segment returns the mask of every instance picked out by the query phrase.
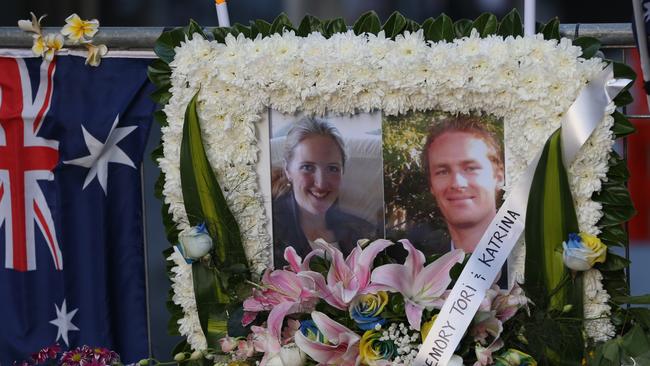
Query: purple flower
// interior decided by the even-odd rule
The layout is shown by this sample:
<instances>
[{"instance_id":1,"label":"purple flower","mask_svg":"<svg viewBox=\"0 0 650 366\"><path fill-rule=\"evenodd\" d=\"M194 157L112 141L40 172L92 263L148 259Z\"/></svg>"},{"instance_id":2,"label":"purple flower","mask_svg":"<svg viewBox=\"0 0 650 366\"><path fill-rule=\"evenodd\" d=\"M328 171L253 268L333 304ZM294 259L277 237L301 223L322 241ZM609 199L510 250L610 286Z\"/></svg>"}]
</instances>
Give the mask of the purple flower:
<instances>
[{"instance_id":1,"label":"purple flower","mask_svg":"<svg viewBox=\"0 0 650 366\"><path fill-rule=\"evenodd\" d=\"M31 358L36 363L34 364L39 364L43 363L49 359L55 360L57 355L61 350L60 346L57 343L48 347L42 349L36 353L32 354Z\"/></svg>"}]
</instances>

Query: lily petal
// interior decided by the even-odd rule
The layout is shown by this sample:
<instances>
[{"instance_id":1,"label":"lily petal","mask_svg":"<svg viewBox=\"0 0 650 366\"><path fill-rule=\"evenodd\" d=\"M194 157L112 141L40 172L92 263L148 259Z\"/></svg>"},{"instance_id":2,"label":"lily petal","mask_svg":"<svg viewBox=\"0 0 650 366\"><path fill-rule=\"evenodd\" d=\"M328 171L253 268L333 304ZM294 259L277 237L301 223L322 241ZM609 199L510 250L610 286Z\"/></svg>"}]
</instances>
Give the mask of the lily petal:
<instances>
[{"instance_id":1,"label":"lily petal","mask_svg":"<svg viewBox=\"0 0 650 366\"><path fill-rule=\"evenodd\" d=\"M411 301L407 299L405 302L405 310L407 317L407 319L411 327L419 332L421 326L421 322L422 314L424 307Z\"/></svg>"}]
</instances>

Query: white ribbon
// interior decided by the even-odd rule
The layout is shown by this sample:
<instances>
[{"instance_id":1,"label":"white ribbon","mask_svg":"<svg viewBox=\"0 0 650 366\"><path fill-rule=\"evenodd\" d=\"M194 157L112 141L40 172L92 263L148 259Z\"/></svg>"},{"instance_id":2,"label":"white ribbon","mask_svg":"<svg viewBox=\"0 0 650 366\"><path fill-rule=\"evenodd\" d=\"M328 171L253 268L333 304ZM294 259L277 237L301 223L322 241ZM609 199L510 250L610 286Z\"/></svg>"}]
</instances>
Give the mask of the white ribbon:
<instances>
[{"instance_id":1,"label":"white ribbon","mask_svg":"<svg viewBox=\"0 0 650 366\"><path fill-rule=\"evenodd\" d=\"M528 196L537 164L541 155L541 150L530 163L493 219L467 263L422 345L414 362L416 366L446 365L463 337L482 301L497 276L515 244L524 230ZM611 63L593 80L585 86L567 112L562 122L561 139L564 165L568 168L581 147L604 118L606 108L614 98L631 80L625 79L613 79L613 68Z\"/></svg>"}]
</instances>

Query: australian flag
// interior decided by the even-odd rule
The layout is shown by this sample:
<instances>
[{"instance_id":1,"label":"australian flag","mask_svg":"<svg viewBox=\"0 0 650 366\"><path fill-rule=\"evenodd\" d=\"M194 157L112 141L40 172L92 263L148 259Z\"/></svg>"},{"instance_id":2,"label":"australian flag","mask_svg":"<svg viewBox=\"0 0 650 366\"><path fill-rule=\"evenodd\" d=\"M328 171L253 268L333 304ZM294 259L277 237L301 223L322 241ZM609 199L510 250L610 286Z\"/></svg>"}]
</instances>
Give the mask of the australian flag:
<instances>
[{"instance_id":1,"label":"australian flag","mask_svg":"<svg viewBox=\"0 0 650 366\"><path fill-rule=\"evenodd\" d=\"M149 59L103 58L100 67L85 66L82 56L58 56L51 62L38 58L16 58L0 57L0 365L11 365L14 360L24 360L43 347L58 343L64 350L83 345L107 347L118 352L124 362L134 362L148 356L147 307L146 300L140 165L155 106L148 96L153 91L146 75Z\"/></svg>"}]
</instances>

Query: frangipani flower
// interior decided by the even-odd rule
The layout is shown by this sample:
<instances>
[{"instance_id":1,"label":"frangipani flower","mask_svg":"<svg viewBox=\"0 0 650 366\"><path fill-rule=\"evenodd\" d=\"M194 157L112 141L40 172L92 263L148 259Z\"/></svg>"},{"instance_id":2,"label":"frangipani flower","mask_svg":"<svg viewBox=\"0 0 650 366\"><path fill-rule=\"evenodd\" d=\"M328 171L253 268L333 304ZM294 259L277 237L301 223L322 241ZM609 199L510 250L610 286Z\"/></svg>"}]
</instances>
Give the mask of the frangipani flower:
<instances>
[{"instance_id":1,"label":"frangipani flower","mask_svg":"<svg viewBox=\"0 0 650 366\"><path fill-rule=\"evenodd\" d=\"M47 15L43 15L37 19L34 13L30 12L31 16L31 20L19 20L18 23L18 27L22 30L28 32L30 32L41 35L41 28L40 24L41 20L45 18L46 16Z\"/></svg>"},{"instance_id":2,"label":"frangipani flower","mask_svg":"<svg viewBox=\"0 0 650 366\"><path fill-rule=\"evenodd\" d=\"M394 264L386 264L375 269L372 273L372 290L383 290L400 293L404 296L406 314L410 325L416 330L420 330L422 313L425 308L430 309L443 306L441 297L451 282L449 272L454 265L463 261L465 253L459 249L447 253L425 267L425 259L424 254L415 248L407 239L400 241L408 253L404 265Z\"/></svg>"},{"instance_id":3,"label":"frangipani flower","mask_svg":"<svg viewBox=\"0 0 650 366\"><path fill-rule=\"evenodd\" d=\"M331 365L350 366L358 364L359 352L359 343L360 337L354 332L333 320L326 315L317 311L312 312L312 319L322 337L308 337L302 332L297 332L295 336L295 342L299 348L317 362L323 365Z\"/></svg>"},{"instance_id":4,"label":"frangipani flower","mask_svg":"<svg viewBox=\"0 0 650 366\"><path fill-rule=\"evenodd\" d=\"M89 21L83 20L75 13L66 18L66 25L61 29L61 34L68 37L72 41L76 43L89 41L98 31L99 23L98 19L93 19Z\"/></svg>"},{"instance_id":5,"label":"frangipani flower","mask_svg":"<svg viewBox=\"0 0 650 366\"><path fill-rule=\"evenodd\" d=\"M56 52L60 50L63 46L63 37L59 34L48 34L44 37L39 35L34 37L34 44L32 50L36 55L44 57L48 61L52 61Z\"/></svg>"},{"instance_id":6,"label":"frangipani flower","mask_svg":"<svg viewBox=\"0 0 650 366\"><path fill-rule=\"evenodd\" d=\"M86 58L85 64L96 67L100 65L101 58L106 55L108 51L107 47L103 44L97 45L90 43L86 43L85 45L88 50L88 54Z\"/></svg>"},{"instance_id":7,"label":"frangipani flower","mask_svg":"<svg viewBox=\"0 0 650 366\"><path fill-rule=\"evenodd\" d=\"M358 243L356 248L352 250L349 256L344 260L341 251L331 246L325 244L321 242L320 244L324 246L324 250L331 256L331 265L326 279L319 273L311 271L306 271L299 273L303 276L306 276L312 279L322 298L331 305L341 310L347 310L348 306L357 295L367 293L367 289L370 284L371 271L373 262L375 258L380 252L394 243L387 240L379 239L367 245L363 250Z\"/></svg>"},{"instance_id":8,"label":"frangipani flower","mask_svg":"<svg viewBox=\"0 0 650 366\"><path fill-rule=\"evenodd\" d=\"M607 251L607 247L595 236L584 233L575 234L570 232L568 240L562 243L564 249L563 256L563 260L566 266L571 269L577 271L585 271L591 269L595 263L603 263L605 260Z\"/></svg>"}]
</instances>

